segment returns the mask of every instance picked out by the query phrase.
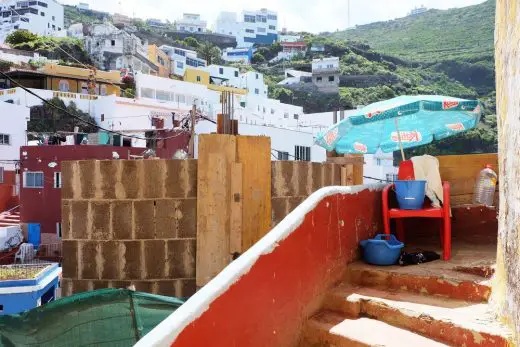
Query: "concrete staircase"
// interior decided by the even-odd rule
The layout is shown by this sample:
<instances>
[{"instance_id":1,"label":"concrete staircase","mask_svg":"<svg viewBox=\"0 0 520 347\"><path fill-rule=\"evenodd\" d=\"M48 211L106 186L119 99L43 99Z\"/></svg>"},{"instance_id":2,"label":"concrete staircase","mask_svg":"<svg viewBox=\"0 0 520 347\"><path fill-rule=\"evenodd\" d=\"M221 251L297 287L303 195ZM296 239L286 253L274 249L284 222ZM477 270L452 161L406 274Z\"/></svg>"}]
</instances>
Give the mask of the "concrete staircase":
<instances>
[{"instance_id":1,"label":"concrete staircase","mask_svg":"<svg viewBox=\"0 0 520 347\"><path fill-rule=\"evenodd\" d=\"M18 206L14 208L5 212L1 212L0 215L0 227L12 226L16 226L20 225L20 217L19 208Z\"/></svg>"},{"instance_id":2,"label":"concrete staircase","mask_svg":"<svg viewBox=\"0 0 520 347\"><path fill-rule=\"evenodd\" d=\"M349 266L345 277L341 283L327 294L321 311L309 319L302 336L300 346L304 347L347 346L440 346L444 345L459 346L510 346L510 331L496 320L487 302L491 291L488 279L474 274L462 273L446 273L441 276L425 273L417 273L407 274L401 269L370 266L362 263L354 263Z\"/></svg>"}]
</instances>

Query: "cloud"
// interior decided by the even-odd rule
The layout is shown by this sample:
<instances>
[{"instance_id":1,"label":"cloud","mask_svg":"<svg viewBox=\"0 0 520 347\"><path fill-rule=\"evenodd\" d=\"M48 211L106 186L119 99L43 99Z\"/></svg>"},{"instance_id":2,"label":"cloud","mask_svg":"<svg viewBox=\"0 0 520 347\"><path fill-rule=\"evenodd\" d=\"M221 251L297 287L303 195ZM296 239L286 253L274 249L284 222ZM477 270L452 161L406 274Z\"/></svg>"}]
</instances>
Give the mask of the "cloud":
<instances>
[{"instance_id":1,"label":"cloud","mask_svg":"<svg viewBox=\"0 0 520 347\"><path fill-rule=\"evenodd\" d=\"M88 1L92 9L100 10L112 13L117 12L141 18L157 18L173 22L177 18L181 17L183 12L200 13L202 18L208 21L209 26L212 26L216 18L221 11L233 11L239 13L245 9L253 10L263 7L277 11L279 16L279 28L286 27L290 30L315 32L342 30L349 26L364 24L377 21L382 21L405 16L412 8L423 5L429 8L443 9L467 6L483 2L483 0L350 0L350 16L348 9L348 0L327 0L323 1L307 0L263 0L260 5L251 3L244 5L243 1L229 0L167 1L112 0L62 0L67 4L75 5L80 1Z\"/></svg>"}]
</instances>

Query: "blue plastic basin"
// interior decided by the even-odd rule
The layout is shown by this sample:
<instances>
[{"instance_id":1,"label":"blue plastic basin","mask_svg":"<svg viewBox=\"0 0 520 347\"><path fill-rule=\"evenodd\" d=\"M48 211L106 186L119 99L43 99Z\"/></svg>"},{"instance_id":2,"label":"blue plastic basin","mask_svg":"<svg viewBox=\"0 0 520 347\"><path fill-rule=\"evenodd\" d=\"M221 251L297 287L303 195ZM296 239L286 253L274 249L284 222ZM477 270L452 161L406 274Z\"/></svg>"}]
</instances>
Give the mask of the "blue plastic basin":
<instances>
[{"instance_id":1,"label":"blue plastic basin","mask_svg":"<svg viewBox=\"0 0 520 347\"><path fill-rule=\"evenodd\" d=\"M395 189L398 202L400 209L411 210L417 210L423 207L425 197L425 193L426 181L422 180L398 180L394 182L395 184Z\"/></svg>"},{"instance_id":2,"label":"blue plastic basin","mask_svg":"<svg viewBox=\"0 0 520 347\"><path fill-rule=\"evenodd\" d=\"M392 265L396 264L400 256L401 250L404 246L403 242L398 241L394 235L379 234L373 239L365 240L360 243L363 249L363 258L367 263L377 265Z\"/></svg>"}]
</instances>

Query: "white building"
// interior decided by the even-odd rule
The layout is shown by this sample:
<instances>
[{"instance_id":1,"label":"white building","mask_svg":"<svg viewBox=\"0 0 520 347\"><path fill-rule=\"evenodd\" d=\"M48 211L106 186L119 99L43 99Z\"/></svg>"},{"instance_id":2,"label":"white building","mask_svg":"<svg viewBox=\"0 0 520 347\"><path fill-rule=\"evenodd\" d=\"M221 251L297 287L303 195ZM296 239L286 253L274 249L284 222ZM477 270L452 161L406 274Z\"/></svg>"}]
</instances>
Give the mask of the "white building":
<instances>
[{"instance_id":1,"label":"white building","mask_svg":"<svg viewBox=\"0 0 520 347\"><path fill-rule=\"evenodd\" d=\"M233 87L238 88L242 88L241 77L239 69L237 68L213 64L201 69L208 72L210 75L213 84Z\"/></svg>"},{"instance_id":2,"label":"white building","mask_svg":"<svg viewBox=\"0 0 520 347\"><path fill-rule=\"evenodd\" d=\"M196 32L201 33L207 31L207 22L200 19L200 14L184 13L182 19L175 20L175 30L179 31Z\"/></svg>"},{"instance_id":3,"label":"white building","mask_svg":"<svg viewBox=\"0 0 520 347\"><path fill-rule=\"evenodd\" d=\"M241 75L241 81L240 88L244 88L248 91L248 95L265 98L269 97L268 96L268 87L265 83L263 74L259 73L255 71L249 71Z\"/></svg>"},{"instance_id":4,"label":"white building","mask_svg":"<svg viewBox=\"0 0 520 347\"><path fill-rule=\"evenodd\" d=\"M64 11L63 6L54 0L23 1L17 0L8 0L0 3L0 11L2 15L0 23L0 42L4 42L7 35L19 29L25 29L33 33L43 36L55 36L62 37L66 35L64 24Z\"/></svg>"},{"instance_id":5,"label":"white building","mask_svg":"<svg viewBox=\"0 0 520 347\"><path fill-rule=\"evenodd\" d=\"M29 108L21 105L17 105L0 101L0 124L2 124L0 131L0 173L1 175L3 170L8 171L15 171L15 162L12 160L18 160L20 153L20 147L26 145L26 139L27 121L29 120L30 112Z\"/></svg>"},{"instance_id":6,"label":"white building","mask_svg":"<svg viewBox=\"0 0 520 347\"><path fill-rule=\"evenodd\" d=\"M84 2L80 2L77 6L78 9L83 10L89 10L89 4Z\"/></svg>"},{"instance_id":7,"label":"white building","mask_svg":"<svg viewBox=\"0 0 520 347\"><path fill-rule=\"evenodd\" d=\"M32 62L45 64L46 63L57 63L57 60L50 60L45 57L41 56L36 52L20 50L2 47L0 47L0 60L12 62L16 64L27 63Z\"/></svg>"},{"instance_id":8,"label":"white building","mask_svg":"<svg viewBox=\"0 0 520 347\"><path fill-rule=\"evenodd\" d=\"M301 36L299 35L280 34L279 37L278 41L281 42L298 42L302 40Z\"/></svg>"},{"instance_id":9,"label":"white building","mask_svg":"<svg viewBox=\"0 0 520 347\"><path fill-rule=\"evenodd\" d=\"M163 51L169 56L172 61L171 66L172 74L179 76L184 76L186 69L190 67L197 68L206 66L206 61L203 59L197 57L197 52L191 50L165 45L158 47Z\"/></svg>"},{"instance_id":10,"label":"white building","mask_svg":"<svg viewBox=\"0 0 520 347\"><path fill-rule=\"evenodd\" d=\"M220 13L214 27L215 32L217 33L235 36L237 41L237 48L250 47L256 44L263 44L268 45L278 41L278 20L277 13L273 11L264 8L258 11L244 11L238 21L235 13L225 12Z\"/></svg>"},{"instance_id":11,"label":"white building","mask_svg":"<svg viewBox=\"0 0 520 347\"><path fill-rule=\"evenodd\" d=\"M236 62L246 64L250 64L252 59L253 53L253 47L235 48L230 47L225 49L224 49L221 57L223 61L230 62Z\"/></svg>"},{"instance_id":12,"label":"white building","mask_svg":"<svg viewBox=\"0 0 520 347\"><path fill-rule=\"evenodd\" d=\"M409 12L408 16L412 16L417 15L424 13L428 11L428 7L427 9L423 4L421 7L416 7Z\"/></svg>"}]
</instances>

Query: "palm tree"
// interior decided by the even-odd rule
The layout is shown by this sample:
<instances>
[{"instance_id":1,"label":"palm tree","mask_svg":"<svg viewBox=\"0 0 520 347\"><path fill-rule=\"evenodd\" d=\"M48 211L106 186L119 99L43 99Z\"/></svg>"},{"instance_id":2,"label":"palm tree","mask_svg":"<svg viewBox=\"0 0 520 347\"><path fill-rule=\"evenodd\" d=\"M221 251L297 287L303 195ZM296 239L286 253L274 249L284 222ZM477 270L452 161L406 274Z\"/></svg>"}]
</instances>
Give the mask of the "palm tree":
<instances>
[{"instance_id":1,"label":"palm tree","mask_svg":"<svg viewBox=\"0 0 520 347\"><path fill-rule=\"evenodd\" d=\"M197 51L198 55L206 61L208 65L215 64L213 63L217 63L220 61L221 53L220 49L209 41L204 41L198 46Z\"/></svg>"}]
</instances>

